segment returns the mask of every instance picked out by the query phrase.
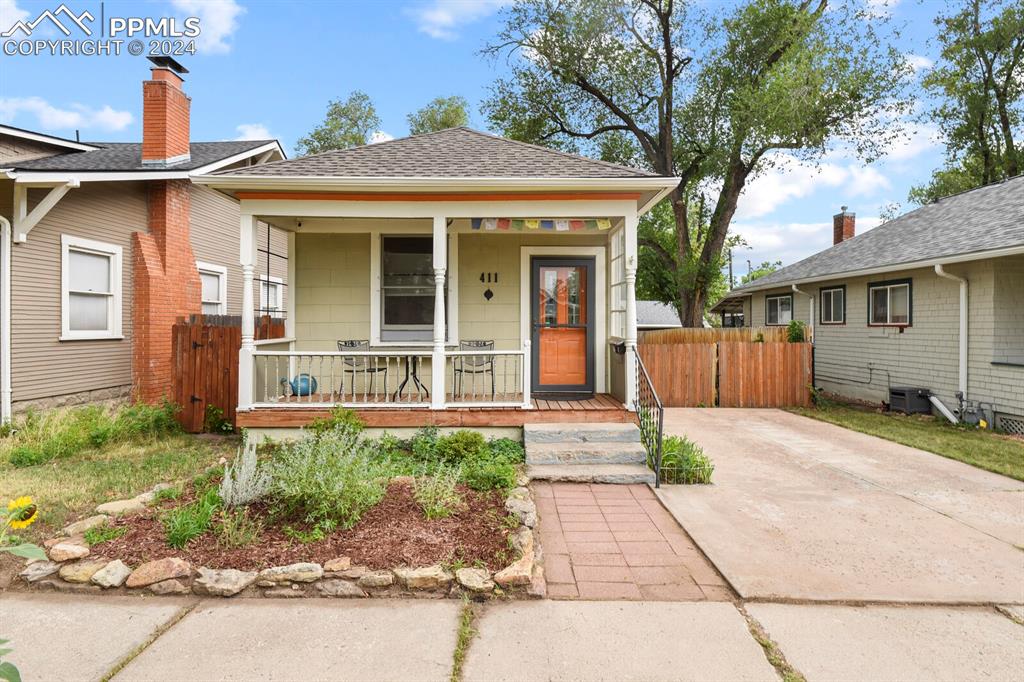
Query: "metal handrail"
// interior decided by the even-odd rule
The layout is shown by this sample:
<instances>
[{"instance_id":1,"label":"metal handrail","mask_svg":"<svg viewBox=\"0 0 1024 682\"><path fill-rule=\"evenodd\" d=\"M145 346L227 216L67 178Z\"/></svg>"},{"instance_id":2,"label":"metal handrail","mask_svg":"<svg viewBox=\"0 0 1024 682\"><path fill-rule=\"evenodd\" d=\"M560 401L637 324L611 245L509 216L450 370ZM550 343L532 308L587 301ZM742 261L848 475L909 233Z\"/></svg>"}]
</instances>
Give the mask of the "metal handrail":
<instances>
[{"instance_id":1,"label":"metal handrail","mask_svg":"<svg viewBox=\"0 0 1024 682\"><path fill-rule=\"evenodd\" d=\"M635 407L638 417L642 440L649 457L653 460L655 475L655 487L660 488L661 474L664 410L663 405L654 387L648 372L641 358L637 348L634 344L632 348L636 363L636 392Z\"/></svg>"}]
</instances>

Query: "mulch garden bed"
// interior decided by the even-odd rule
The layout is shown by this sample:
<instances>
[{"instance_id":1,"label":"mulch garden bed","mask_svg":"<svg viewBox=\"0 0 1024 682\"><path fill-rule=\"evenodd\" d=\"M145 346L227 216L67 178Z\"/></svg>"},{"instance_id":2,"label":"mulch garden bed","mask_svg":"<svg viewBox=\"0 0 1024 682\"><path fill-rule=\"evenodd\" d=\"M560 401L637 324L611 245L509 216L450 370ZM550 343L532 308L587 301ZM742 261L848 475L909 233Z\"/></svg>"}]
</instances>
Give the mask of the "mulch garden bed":
<instances>
[{"instance_id":1,"label":"mulch garden bed","mask_svg":"<svg viewBox=\"0 0 1024 682\"><path fill-rule=\"evenodd\" d=\"M270 509L257 503L250 506L250 515L264 522L264 529L255 542L243 547L224 547L211 532L192 540L183 550L168 546L165 531L159 516L161 511L188 502L189 494L139 514L114 520L112 526L128 528L123 536L92 546L92 554L120 559L133 566L165 557L181 557L196 566L253 570L299 562L323 563L340 556L349 556L353 564L375 569L388 569L398 566L425 566L457 560L469 566L481 563L494 572L503 568L510 561L507 537L511 531L505 521L506 515L502 494L496 491L478 492L463 486L458 487L466 506L458 513L445 519L426 520L414 498L411 482L395 480L391 482L383 499L364 513L359 522L350 529L336 531L319 541L304 543L285 534L284 529L290 523L277 519L271 520ZM294 527L306 530L301 524L291 523Z\"/></svg>"}]
</instances>

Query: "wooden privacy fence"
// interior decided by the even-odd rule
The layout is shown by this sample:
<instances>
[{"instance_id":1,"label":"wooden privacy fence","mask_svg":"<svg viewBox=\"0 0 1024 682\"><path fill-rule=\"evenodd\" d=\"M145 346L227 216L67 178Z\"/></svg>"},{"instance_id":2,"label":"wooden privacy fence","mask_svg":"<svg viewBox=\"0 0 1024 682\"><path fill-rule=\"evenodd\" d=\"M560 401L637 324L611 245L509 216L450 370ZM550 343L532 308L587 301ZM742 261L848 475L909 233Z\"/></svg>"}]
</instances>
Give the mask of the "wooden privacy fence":
<instances>
[{"instance_id":1,"label":"wooden privacy fence","mask_svg":"<svg viewBox=\"0 0 1024 682\"><path fill-rule=\"evenodd\" d=\"M178 418L186 432L197 433L204 430L207 406L211 405L221 410L225 420L235 426L235 412L238 400L238 365L241 340L240 316L194 316L187 321L183 319L174 325L172 331L172 368L173 384L170 399L179 406ZM284 334L284 320L263 316L257 320L256 339L282 338Z\"/></svg>"},{"instance_id":2,"label":"wooden privacy fence","mask_svg":"<svg viewBox=\"0 0 1024 682\"><path fill-rule=\"evenodd\" d=\"M809 406L812 377L812 347L810 343L766 342L719 342L715 343L640 343L638 349L658 394L666 407L768 407Z\"/></svg>"},{"instance_id":3,"label":"wooden privacy fence","mask_svg":"<svg viewBox=\"0 0 1024 682\"><path fill-rule=\"evenodd\" d=\"M712 328L682 328L647 331L643 333L639 339L641 343L664 344L712 343L727 342L788 342L786 326L760 327ZM806 328L804 333L810 335L810 329Z\"/></svg>"}]
</instances>

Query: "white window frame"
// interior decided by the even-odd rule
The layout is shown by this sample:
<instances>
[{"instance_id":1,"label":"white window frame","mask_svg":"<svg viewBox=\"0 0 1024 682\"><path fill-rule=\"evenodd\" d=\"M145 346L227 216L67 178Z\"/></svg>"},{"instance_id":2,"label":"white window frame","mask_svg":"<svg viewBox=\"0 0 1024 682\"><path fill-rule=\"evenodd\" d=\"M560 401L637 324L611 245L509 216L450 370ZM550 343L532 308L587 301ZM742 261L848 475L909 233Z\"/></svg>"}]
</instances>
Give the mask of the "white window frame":
<instances>
[{"instance_id":1,"label":"white window frame","mask_svg":"<svg viewBox=\"0 0 1024 682\"><path fill-rule=\"evenodd\" d=\"M612 233L609 243L609 328L610 340L621 341L625 339L626 321L625 317L626 309L625 254L625 240L626 232L624 226Z\"/></svg>"},{"instance_id":2,"label":"white window frame","mask_svg":"<svg viewBox=\"0 0 1024 682\"><path fill-rule=\"evenodd\" d=\"M202 311L202 306L211 303L217 303L219 308L216 314L227 315L227 286L228 272L226 267L200 261L196 261L196 265L200 275L205 274L218 276L219 286L219 301L215 301L201 300L201 313Z\"/></svg>"},{"instance_id":3,"label":"white window frame","mask_svg":"<svg viewBox=\"0 0 1024 682\"><path fill-rule=\"evenodd\" d=\"M123 340L122 327L122 311L123 301L122 282L123 250L121 246L99 241L61 234L61 341L106 339ZM108 330L71 330L70 325L70 275L70 251L75 251L104 256L110 258L110 294L108 300Z\"/></svg>"},{"instance_id":4,"label":"white window frame","mask_svg":"<svg viewBox=\"0 0 1024 682\"><path fill-rule=\"evenodd\" d=\"M264 304L267 299L264 295L264 285L276 285L276 291L275 312L279 314L284 313L283 292L284 294L283 278L275 276L266 275L256 278L259 284L258 299L256 303L257 310L260 315L271 314L270 311L266 310Z\"/></svg>"},{"instance_id":5,"label":"white window frame","mask_svg":"<svg viewBox=\"0 0 1024 682\"><path fill-rule=\"evenodd\" d=\"M819 292L819 304L820 318L819 323L823 325L841 325L846 323L845 316L846 312L845 305L845 297L846 291L845 286L822 287ZM825 306L824 301L826 296L830 296L832 316L829 320L824 317ZM836 291L840 293L843 298L837 312L835 296ZM836 314L838 311L838 319Z\"/></svg>"},{"instance_id":6,"label":"white window frame","mask_svg":"<svg viewBox=\"0 0 1024 682\"><path fill-rule=\"evenodd\" d=\"M792 294L781 294L777 295L770 295L765 297L765 326L786 326L794 319L793 311L794 303ZM769 310L771 301L779 301L783 299L788 299L789 303L789 319L784 321L780 320L781 314L781 309L777 310L777 322L769 322Z\"/></svg>"},{"instance_id":7,"label":"white window frame","mask_svg":"<svg viewBox=\"0 0 1024 682\"><path fill-rule=\"evenodd\" d=\"M890 281L873 283L868 283L868 326L877 327L912 327L913 314L912 279ZM907 292L907 322L892 322L892 290L905 288ZM874 297L876 291L886 290L887 294L886 321L878 321L874 320Z\"/></svg>"}]
</instances>

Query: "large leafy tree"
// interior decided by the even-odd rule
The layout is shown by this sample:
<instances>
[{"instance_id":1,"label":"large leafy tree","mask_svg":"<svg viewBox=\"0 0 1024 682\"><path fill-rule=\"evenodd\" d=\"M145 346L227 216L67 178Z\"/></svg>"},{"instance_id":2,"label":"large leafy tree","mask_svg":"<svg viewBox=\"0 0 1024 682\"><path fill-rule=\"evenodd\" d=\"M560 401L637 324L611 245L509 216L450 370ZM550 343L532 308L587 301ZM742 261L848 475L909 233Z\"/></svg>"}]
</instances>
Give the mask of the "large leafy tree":
<instances>
[{"instance_id":1,"label":"large leafy tree","mask_svg":"<svg viewBox=\"0 0 1024 682\"><path fill-rule=\"evenodd\" d=\"M354 91L344 100L334 100L329 103L325 120L306 136L299 139L295 152L300 156L338 149L344 149L368 143L371 136L379 127L381 121L369 96L362 91Z\"/></svg>"},{"instance_id":2,"label":"large leafy tree","mask_svg":"<svg viewBox=\"0 0 1024 682\"><path fill-rule=\"evenodd\" d=\"M844 141L869 159L897 132L891 122L904 108L897 94L908 71L901 56L883 46L869 18L857 15L846 5L827 10L827 0L754 0L723 11L722 5L674 0L522 0L505 10L504 27L485 53L509 56L511 75L496 82L483 108L492 125L506 135L521 140L639 163L657 173L680 178L659 218L643 229L640 280L656 279L660 299L676 307L685 326L700 326L709 294L720 273L722 255L741 193L748 182L783 153L809 159L824 153L835 142Z\"/></svg>"},{"instance_id":3,"label":"large leafy tree","mask_svg":"<svg viewBox=\"0 0 1024 682\"><path fill-rule=\"evenodd\" d=\"M918 203L925 203L949 194L970 189L1019 174L1024 163L1024 151L1020 147L1024 77L1024 5L1018 0L966 0L956 10L936 17L941 54L939 63L925 75L922 83L926 92L933 96L935 103L926 116L937 125L946 142L946 162L943 168L936 170L929 182L911 190L910 199Z\"/></svg>"},{"instance_id":4,"label":"large leafy tree","mask_svg":"<svg viewBox=\"0 0 1024 682\"><path fill-rule=\"evenodd\" d=\"M468 103L462 96L453 96L449 97L437 97L424 107L417 111L406 116L409 124L410 134L415 135L456 127L465 126L469 122Z\"/></svg>"}]
</instances>

